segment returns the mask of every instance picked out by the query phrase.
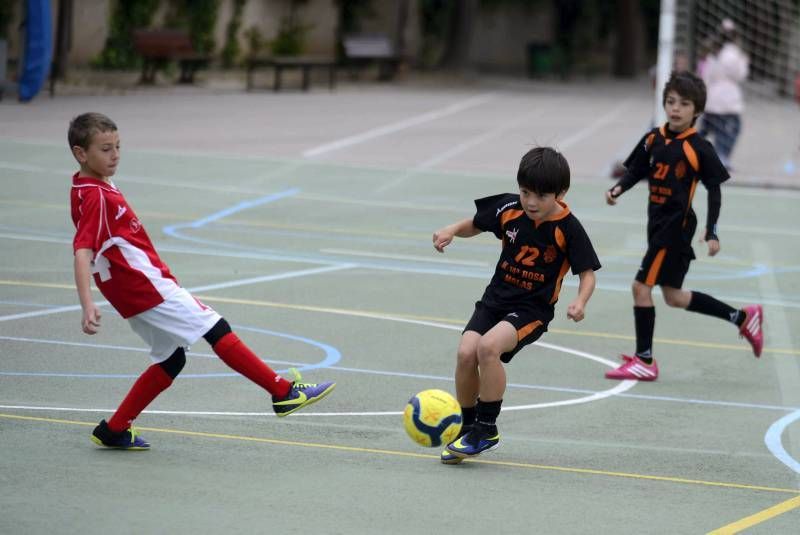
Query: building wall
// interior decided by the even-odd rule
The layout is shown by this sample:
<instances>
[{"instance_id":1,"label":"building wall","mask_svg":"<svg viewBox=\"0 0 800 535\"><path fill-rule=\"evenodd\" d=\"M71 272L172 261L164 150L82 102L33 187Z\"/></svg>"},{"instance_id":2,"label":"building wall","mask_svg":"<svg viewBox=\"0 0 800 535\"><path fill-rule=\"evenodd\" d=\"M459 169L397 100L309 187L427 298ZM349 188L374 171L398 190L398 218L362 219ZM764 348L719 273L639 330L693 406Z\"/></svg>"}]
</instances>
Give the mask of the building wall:
<instances>
[{"instance_id":1,"label":"building wall","mask_svg":"<svg viewBox=\"0 0 800 535\"><path fill-rule=\"evenodd\" d=\"M72 23L73 33L71 46L68 57L71 65L88 65L102 50L108 35L110 18L114 0L75 0L73 4L73 14ZM307 52L313 54L332 54L335 49L335 28L337 21L337 6L333 0L311 0L299 8L299 19L310 26L307 36ZM247 46L244 31L253 26L258 29L266 41L276 37L281 18L289 13L289 0L249 0L246 4L243 12L241 29L239 37L242 50L245 51ZM216 51L220 51L224 45L227 25L233 12L233 0L221 0L215 29ZM14 30L19 27L22 14L19 7L15 14L16 20L12 23L9 38L9 57L16 59L21 55L21 42L20 32ZM166 12L167 2L163 2L154 16L152 26L156 27L160 25ZM58 4L58 0L51 0L54 38Z\"/></svg>"},{"instance_id":2,"label":"building wall","mask_svg":"<svg viewBox=\"0 0 800 535\"><path fill-rule=\"evenodd\" d=\"M109 22L111 14L112 0L73 0L72 42L68 57L69 64L87 65L102 50L108 34ZM56 25L56 6L57 2L53 2L53 24Z\"/></svg>"},{"instance_id":3,"label":"building wall","mask_svg":"<svg viewBox=\"0 0 800 535\"><path fill-rule=\"evenodd\" d=\"M71 47L67 58L72 66L87 66L102 50L108 35L111 12L115 0L74 0L72 24L73 32ZM310 27L306 36L306 54L334 55L336 48L336 27L338 19L338 7L335 0L310 0L299 7L298 18ZM246 29L257 28L265 41L273 39L277 34L281 18L289 14L289 0L249 0L245 5L242 15L242 23L239 35L240 47L243 52L247 51ZM384 33L395 39L398 10L398 1L376 0L374 4L374 16L363 21L363 31ZM227 25L233 12L234 0L221 0L215 30L216 52L220 52L225 43ZM405 38L407 54L414 55L419 38L416 0L408 0L408 11ZM9 58L18 59L21 54L21 34L15 29L19 27L22 15L20 6L15 12L16 20L10 25L9 46ZM165 0L156 13L152 25L157 27L163 20L167 4ZM51 0L54 31L57 17L58 0Z\"/></svg>"},{"instance_id":4,"label":"building wall","mask_svg":"<svg viewBox=\"0 0 800 535\"><path fill-rule=\"evenodd\" d=\"M556 25L555 13L551 2L539 2L530 8L513 2L490 9L480 9L475 17L470 48L470 60L476 68L522 74L528 63L527 48L528 43L552 44ZM74 0L72 45L68 56L71 66L85 66L100 53L107 37L111 10L115 0ZM413 64L420 45L418 0L373 0L374 16L362 20L362 31L384 33L395 41L400 4L406 1L407 13L404 38L405 44L404 56ZM334 55L336 51L336 27L338 19L338 8L336 0L309 0L299 6L298 18L310 27L306 39L306 54ZM276 36L281 18L289 13L289 0L248 0L244 8L239 36L241 51L246 54L248 47L245 32L251 28L257 28L266 42ZM225 43L226 28L233 11L234 0L220 0L215 35L217 54L221 51ZM9 40L9 57L16 59L20 55L19 32L13 31ZM158 26L163 19L168 2L164 0L154 18L153 26ZM55 25L58 0L51 0ZM17 21L11 24L13 29L19 26L20 9L16 10Z\"/></svg>"},{"instance_id":5,"label":"building wall","mask_svg":"<svg viewBox=\"0 0 800 535\"><path fill-rule=\"evenodd\" d=\"M338 13L337 5L331 0L311 0L298 8L297 16L301 23L307 25L309 29L306 35L306 48L305 53L319 55L327 54L332 55L335 49L335 35ZM248 49L243 34L248 29L256 27L266 41L274 39L278 32L281 19L289 14L289 2L285 0L249 0L245 6L242 17L242 30L239 36L240 44L244 52ZM233 5L233 0L222 0L215 33L217 50L221 50L224 45L226 28L231 16Z\"/></svg>"}]
</instances>

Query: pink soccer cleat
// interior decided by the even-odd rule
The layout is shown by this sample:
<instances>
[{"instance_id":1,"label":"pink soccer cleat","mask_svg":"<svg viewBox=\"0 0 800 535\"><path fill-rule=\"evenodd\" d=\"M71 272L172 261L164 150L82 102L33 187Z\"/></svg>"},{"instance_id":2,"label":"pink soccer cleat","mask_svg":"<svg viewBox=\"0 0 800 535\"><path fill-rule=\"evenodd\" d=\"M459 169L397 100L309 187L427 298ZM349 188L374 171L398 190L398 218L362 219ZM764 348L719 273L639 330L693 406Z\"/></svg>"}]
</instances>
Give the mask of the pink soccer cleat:
<instances>
[{"instance_id":1,"label":"pink soccer cleat","mask_svg":"<svg viewBox=\"0 0 800 535\"><path fill-rule=\"evenodd\" d=\"M739 329L740 337L745 337L750 344L756 358L760 357L763 347L763 332L762 328L763 320L763 309L761 305L749 305L742 308L746 316L744 321Z\"/></svg>"},{"instance_id":2,"label":"pink soccer cleat","mask_svg":"<svg viewBox=\"0 0 800 535\"><path fill-rule=\"evenodd\" d=\"M605 373L605 377L609 379L622 380L629 380L652 381L656 380L658 376L658 367L655 359L649 365L634 355L620 355L624 363L619 367Z\"/></svg>"}]
</instances>

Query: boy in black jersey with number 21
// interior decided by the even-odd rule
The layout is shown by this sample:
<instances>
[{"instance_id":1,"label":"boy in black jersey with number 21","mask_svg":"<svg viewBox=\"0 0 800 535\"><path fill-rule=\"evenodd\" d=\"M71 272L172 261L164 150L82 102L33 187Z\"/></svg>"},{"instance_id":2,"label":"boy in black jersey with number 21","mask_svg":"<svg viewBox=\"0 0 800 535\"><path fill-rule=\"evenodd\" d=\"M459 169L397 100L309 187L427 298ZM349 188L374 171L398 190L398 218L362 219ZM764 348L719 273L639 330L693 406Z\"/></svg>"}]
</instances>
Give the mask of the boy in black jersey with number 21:
<instances>
[{"instance_id":1,"label":"boy in black jersey with number 21","mask_svg":"<svg viewBox=\"0 0 800 535\"><path fill-rule=\"evenodd\" d=\"M662 101L668 120L666 124L647 133L625 162L625 173L619 182L606 193L607 204L615 205L618 197L646 176L649 184L648 223L648 248L633 284L636 351L634 355L622 355L623 365L604 374L610 379L635 379L653 382L658 376L658 366L651 353L655 321L655 311L652 295L652 287L659 284L667 305L721 318L738 326L740 334L748 340L756 357L760 356L763 346L763 311L761 305L750 305L738 310L706 294L681 288L690 263L695 257L691 243L698 222L691 205L698 182L702 182L708 192L708 210L706 227L701 240L707 242L709 255L714 256L720 248L716 227L721 205L720 184L730 177L710 143L697 133L693 125L706 106L706 89L703 81L690 72L674 72L664 87Z\"/></svg>"},{"instance_id":2,"label":"boy in black jersey with number 21","mask_svg":"<svg viewBox=\"0 0 800 535\"><path fill-rule=\"evenodd\" d=\"M578 220L562 200L570 184L570 169L564 157L551 148L537 147L523 155L518 172L519 194L503 194L476 200L476 214L438 230L433 235L433 245L440 253L457 237L472 237L484 231L492 232L502 243L502 251L492 278L462 334L458 350L455 375L456 395L463 414L462 432L440 455L444 464L456 464L467 458L497 447L499 439L496 423L506 386L504 363L508 363L517 352L540 337L552 319L564 276L571 269L580 279L577 297L567 307L567 316L577 322L584 318L585 307L595 287L594 271L601 267L589 238Z\"/></svg>"}]
</instances>

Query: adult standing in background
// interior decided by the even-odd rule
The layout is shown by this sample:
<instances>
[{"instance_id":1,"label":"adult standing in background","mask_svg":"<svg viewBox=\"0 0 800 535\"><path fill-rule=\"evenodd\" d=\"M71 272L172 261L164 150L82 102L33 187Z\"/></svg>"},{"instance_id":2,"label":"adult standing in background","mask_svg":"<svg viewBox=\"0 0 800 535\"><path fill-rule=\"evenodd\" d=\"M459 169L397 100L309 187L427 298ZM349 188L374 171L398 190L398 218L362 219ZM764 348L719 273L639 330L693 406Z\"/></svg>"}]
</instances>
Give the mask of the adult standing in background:
<instances>
[{"instance_id":1,"label":"adult standing in background","mask_svg":"<svg viewBox=\"0 0 800 535\"><path fill-rule=\"evenodd\" d=\"M731 155L741 129L741 117L744 107L743 93L741 84L749 75L749 59L738 44L738 34L735 24L729 19L723 19L722 25L720 49L715 53L709 55L704 63L702 76L706 84L708 96L700 134L706 137L710 137L720 159L727 169L731 169Z\"/></svg>"}]
</instances>

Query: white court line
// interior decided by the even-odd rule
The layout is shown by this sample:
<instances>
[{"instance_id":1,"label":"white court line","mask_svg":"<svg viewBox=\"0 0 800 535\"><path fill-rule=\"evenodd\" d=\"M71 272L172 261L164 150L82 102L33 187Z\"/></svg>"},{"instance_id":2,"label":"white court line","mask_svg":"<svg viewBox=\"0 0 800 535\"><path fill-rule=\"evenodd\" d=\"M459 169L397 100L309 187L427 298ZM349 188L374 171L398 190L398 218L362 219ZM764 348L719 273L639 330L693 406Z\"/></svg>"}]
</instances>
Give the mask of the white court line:
<instances>
[{"instance_id":1,"label":"white court line","mask_svg":"<svg viewBox=\"0 0 800 535\"><path fill-rule=\"evenodd\" d=\"M71 244L73 239L42 236L27 235L12 233L0 233L0 238L14 240L37 242L42 242L64 244Z\"/></svg>"},{"instance_id":2,"label":"white court line","mask_svg":"<svg viewBox=\"0 0 800 535\"><path fill-rule=\"evenodd\" d=\"M458 144L436 156L422 162L412 168L416 171L429 169L460 154L473 147L497 137L506 133L510 130L517 127L522 124L527 123L542 115L543 112L539 112L521 117L513 121Z\"/></svg>"},{"instance_id":3,"label":"white court line","mask_svg":"<svg viewBox=\"0 0 800 535\"><path fill-rule=\"evenodd\" d=\"M351 204L367 206L383 206L389 208L432 211L448 211L461 214L464 210L456 206L426 205L417 203L365 200L299 193L296 198L330 203ZM251 189L247 188L208 186L177 181L171 178L145 177L130 175L121 176L119 182L137 182L160 186L211 191L221 191L248 194L262 193L256 188ZM761 227L726 224L719 227L721 231L772 236L779 236L800 237L800 230L792 228ZM800 192L787 189L782 190L778 188L760 191L753 188L731 188L725 190L725 195L732 194L743 196L780 197L781 201L787 198L800 198ZM585 214L581 217L581 221L615 224L644 226L643 219L635 218L593 216ZM60 176L64 174L63 170L57 170L31 165L18 165L8 162L0 162L0 167L16 168L20 170L49 172ZM475 178L476 175L448 171L444 174ZM5 233L0 236L11 239L18 239L22 235ZM507 180L507 177L493 176L488 178ZM375 168L381 171L394 171L394 169ZM577 133L585 138L585 131ZM485 175L477 175L479 179ZM364 167L353 166L359 169ZM597 183L596 179L590 182Z\"/></svg>"},{"instance_id":4,"label":"white court line","mask_svg":"<svg viewBox=\"0 0 800 535\"><path fill-rule=\"evenodd\" d=\"M399 185L407 179L450 159L455 156L471 148L504 134L510 130L517 127L521 124L529 122L542 115L541 111L536 113L527 115L493 129L489 131L458 144L436 156L435 156L416 165L395 179L386 183L374 191L377 193L382 193Z\"/></svg>"},{"instance_id":5,"label":"white court line","mask_svg":"<svg viewBox=\"0 0 800 535\"><path fill-rule=\"evenodd\" d=\"M329 258L292 256L269 252L227 251L216 249L197 249L168 246L159 246L159 250L191 255L212 256L228 258L247 258L320 264L329 266L335 262ZM486 279L490 275L482 271L470 272L463 272L453 268L430 266L432 267L404 267L400 265L385 265L372 263L367 260L362 262L354 261L349 263L356 268L384 270L400 273L407 273L452 276ZM782 299L761 299L760 304L796 309L800 309L800 303ZM729 294L721 294L716 297L725 301L747 304L753 302L753 297ZM622 284L598 283L597 290L620 292L630 292L629 286ZM17 239L28 239L24 237L0 233L0 238ZM26 313L21 317L46 315L43 311ZM72 243L68 240L42 239L41 241L52 241L56 243ZM568 287L576 287L577 283L571 280L565 280L564 285ZM76 306L62 311L80 309ZM8 318L0 316L0 321ZM40 241L38 237L33 241ZM60 311L51 309L55 313ZM463 269L469 269L468 265ZM108 304L104 302L99 304Z\"/></svg>"},{"instance_id":6,"label":"white court line","mask_svg":"<svg viewBox=\"0 0 800 535\"><path fill-rule=\"evenodd\" d=\"M607 390L576 398L552 402L504 407L504 411L526 410L587 403L614 396L630 389L639 382L635 380L624 380ZM146 410L141 414L155 414L199 416L275 416L274 412L238 412L216 411L184 411ZM450 330L461 331L463 327L433 322L417 320L380 314L357 313L348 315L369 317L377 319L428 326ZM537 341L532 344L589 359L614 368L619 364L599 356L553 344L544 343ZM57 407L32 406L23 405L0 405L0 409L41 410L68 412L114 412L113 409ZM360 411L358 412L326 412L320 413L302 412L297 414L305 416L395 416L402 415L403 411Z\"/></svg>"},{"instance_id":7,"label":"white court line","mask_svg":"<svg viewBox=\"0 0 800 535\"><path fill-rule=\"evenodd\" d=\"M300 277L308 275L329 272L357 267L353 264L336 264L338 265L328 266L297 271L287 272L259 277L231 281L210 285L199 286L187 289L190 293L229 288L258 283ZM81 309L81 305L72 305L45 310L42 310L4 316L0 316L0 322L43 316L65 312L77 311ZM108 301L97 302L97 306L103 306L109 304Z\"/></svg>"},{"instance_id":8,"label":"white court line","mask_svg":"<svg viewBox=\"0 0 800 535\"><path fill-rule=\"evenodd\" d=\"M347 137L309 149L303 152L303 157L312 158L347 147L394 133L406 129L451 115L472 107L478 106L496 97L496 93L492 92L467 99L450 105L443 108L412 117L380 127L368 130L360 134Z\"/></svg>"},{"instance_id":9,"label":"white court line","mask_svg":"<svg viewBox=\"0 0 800 535\"><path fill-rule=\"evenodd\" d=\"M784 433L788 442L795 445L800 444L800 426L789 425L800 416L800 411L783 417L769 428L764 439L768 449L781 462L800 475L800 464L782 446L781 439ZM777 377L781 401L788 405L800 406L800 368L796 359L771 359ZM765 340L771 345L787 346L792 349L792 332L785 310L778 308L771 308L764 313L763 326ZM767 273L758 278L759 288L762 294L778 294L779 285L774 273ZM757 241L752 244L754 256L768 263L772 261L772 251L765 243Z\"/></svg>"},{"instance_id":10,"label":"white court line","mask_svg":"<svg viewBox=\"0 0 800 535\"><path fill-rule=\"evenodd\" d=\"M639 400L689 404L704 406L750 409L785 412L790 411L800 414L800 407L790 406L676 397L642 394L630 394L618 393L621 397ZM139 347L61 340L6 336L0 336L0 341L24 342L25 343L87 348L93 350L103 350L107 349L140 353L147 353L147 348ZM334 365L326 368L327 370L413 379L444 381L451 381L453 377L355 368ZM509 388L531 389L567 393L584 393L592 395L596 393L588 389L565 388L509 383ZM293 361L287 361L270 358L264 362L299 367L303 367L304 363ZM186 354L192 358L219 359L215 354L190 351ZM594 360L598 359L593 355L561 347L564 352L570 352ZM51 374L51 376L58 377L86 376L91 374L64 374ZM334 309L316 310L324 313L341 314L347 312ZM538 346L559 350L559 346L554 346L539 341ZM356 317L365 315L353 310L349 315ZM48 377L47 373L28 374L39 377ZM380 316L373 314L365 317L384 319ZM14 375L13 373L0 371L0 375ZM456 326L450 326L451 330L457 330ZM389 317L395 322L400 319ZM773 428L780 427L773 423Z\"/></svg>"},{"instance_id":11,"label":"white court line","mask_svg":"<svg viewBox=\"0 0 800 535\"><path fill-rule=\"evenodd\" d=\"M331 249L320 249L321 253L335 254L376 258L393 259L408 261L420 261L432 263L437 263L455 265L470 266L488 268L488 262L463 260L452 260L441 258L432 258L431 256L413 255L405 255L382 253L367 251L361 251L345 249Z\"/></svg>"},{"instance_id":12,"label":"white court line","mask_svg":"<svg viewBox=\"0 0 800 535\"><path fill-rule=\"evenodd\" d=\"M268 282L293 278L316 274L336 271L353 268L355 264L341 264L336 265L297 271L244 279L209 285L194 287L188 290L191 292L201 292L205 291L223 289L263 282Z\"/></svg>"},{"instance_id":13,"label":"white court line","mask_svg":"<svg viewBox=\"0 0 800 535\"><path fill-rule=\"evenodd\" d=\"M765 435L764 442L768 449L775 457L792 470L800 475L800 463L787 452L782 443L782 436L784 432L791 424L800 419L800 411L796 411L788 414L772 424Z\"/></svg>"},{"instance_id":14,"label":"white court line","mask_svg":"<svg viewBox=\"0 0 800 535\"><path fill-rule=\"evenodd\" d=\"M563 140L553 143L557 148L562 151L591 135L604 126L613 119L619 117L622 110L630 104L630 99L622 102L610 111L591 123L581 130Z\"/></svg>"},{"instance_id":15,"label":"white court line","mask_svg":"<svg viewBox=\"0 0 800 535\"><path fill-rule=\"evenodd\" d=\"M49 315L56 314L63 312L70 312L82 309L80 305L70 305L61 307L46 309L48 310L40 310L4 316L0 316L0 322L2 322ZM97 302L97 306L102 306L108 304L108 301Z\"/></svg>"},{"instance_id":16,"label":"white court line","mask_svg":"<svg viewBox=\"0 0 800 535\"><path fill-rule=\"evenodd\" d=\"M300 166L304 164L287 157L232 153L186 149L169 150L146 148L137 148L129 152L167 156L175 156L205 158L216 158L234 161L259 161L284 164L294 162ZM735 182L726 190L726 194L746 196L775 197L800 199L799 189L779 185L763 189L752 187L739 187ZM258 191L251 191L234 187L226 188L199 185L175 181L171 177L159 182L148 182L156 185L173 186L201 189L259 193ZM24 171L47 172L63 177L65 172L63 168L55 169L0 160L0 167ZM6 143L59 148L63 146L62 142L20 138L14 139L0 138L0 143ZM446 174L465 177L507 181L507 175L490 175L459 170L446 171ZM379 164L369 165L360 165L337 162L337 166L362 170L367 169L392 172L398 169ZM593 183L597 182L597 176L573 176L572 181L583 180ZM785 175L762 175L758 178L765 179L784 179ZM157 178L137 177L143 181L159 180ZM638 137L625 146L632 146L638 141ZM625 149L622 158L630 151ZM747 178L751 175L743 175L742 178Z\"/></svg>"}]
</instances>

